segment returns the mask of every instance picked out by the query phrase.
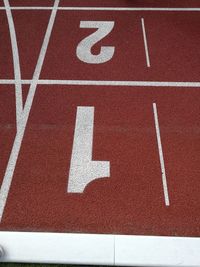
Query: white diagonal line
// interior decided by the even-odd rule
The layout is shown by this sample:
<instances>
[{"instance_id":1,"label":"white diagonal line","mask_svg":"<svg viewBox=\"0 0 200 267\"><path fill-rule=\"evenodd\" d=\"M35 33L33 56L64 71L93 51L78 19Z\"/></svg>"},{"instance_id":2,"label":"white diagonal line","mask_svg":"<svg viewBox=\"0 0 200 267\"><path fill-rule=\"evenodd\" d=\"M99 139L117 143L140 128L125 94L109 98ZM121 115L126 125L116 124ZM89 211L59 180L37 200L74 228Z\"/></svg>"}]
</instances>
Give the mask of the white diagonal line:
<instances>
[{"instance_id":1,"label":"white diagonal line","mask_svg":"<svg viewBox=\"0 0 200 267\"><path fill-rule=\"evenodd\" d=\"M170 205L169 200L168 188L167 183L166 173L165 169L165 165L164 161L163 152L161 140L159 125L157 109L156 103L153 103L153 109L154 117L156 132L158 147L160 163L162 176L163 190L164 191L165 205L168 206Z\"/></svg>"},{"instance_id":2,"label":"white diagonal line","mask_svg":"<svg viewBox=\"0 0 200 267\"><path fill-rule=\"evenodd\" d=\"M4 4L6 8L6 11L9 28L11 41L12 51L13 56L14 74L16 82L15 85L15 96L16 102L15 100L16 106L16 123L17 129L18 131L19 123L20 119L23 108L22 92L21 77L21 73L19 59L18 47L17 42L15 28L11 10L10 7L9 0L4 0Z\"/></svg>"},{"instance_id":3,"label":"white diagonal line","mask_svg":"<svg viewBox=\"0 0 200 267\"><path fill-rule=\"evenodd\" d=\"M1 221L6 203L11 184L16 164L21 146L24 134L28 119L36 89L37 85L37 82L39 78L43 63L48 45L51 34L55 19L57 11L57 9L60 0L55 0L54 4L54 8L51 13L51 14L45 35L44 40L42 45L37 63L33 77L33 79L31 82L28 95L25 104L22 114L18 129L14 142L8 163L3 180L0 192L0 221Z\"/></svg>"},{"instance_id":4,"label":"white diagonal line","mask_svg":"<svg viewBox=\"0 0 200 267\"><path fill-rule=\"evenodd\" d=\"M143 33L144 46L145 50L146 60L147 67L150 67L150 62L149 53L147 40L146 33L145 25L144 20L145 19L141 18L142 29Z\"/></svg>"}]
</instances>

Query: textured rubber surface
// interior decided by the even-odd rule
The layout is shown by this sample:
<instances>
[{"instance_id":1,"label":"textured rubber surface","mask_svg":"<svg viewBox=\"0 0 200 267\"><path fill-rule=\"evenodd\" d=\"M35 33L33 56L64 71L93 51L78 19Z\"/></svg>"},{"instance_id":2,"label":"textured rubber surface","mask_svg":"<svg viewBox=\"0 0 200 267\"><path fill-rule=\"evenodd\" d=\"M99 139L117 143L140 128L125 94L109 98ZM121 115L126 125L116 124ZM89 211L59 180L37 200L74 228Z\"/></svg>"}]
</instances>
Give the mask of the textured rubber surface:
<instances>
[{"instance_id":1,"label":"textured rubber surface","mask_svg":"<svg viewBox=\"0 0 200 267\"><path fill-rule=\"evenodd\" d=\"M200 40L199 33L200 11L151 11L130 11L58 10L54 23L43 65L39 79L46 80L43 85L37 85L36 91L17 160L0 226L0 230L13 231L41 231L47 232L127 234L138 235L200 236L200 201L199 192L200 158L199 154L200 148L199 136L200 132L199 104L200 94L199 88L177 86L177 82L199 82L199 50ZM67 189L77 110L78 106L87 107L94 107L94 130L92 152L92 161L110 161L110 176L89 183L83 193L68 193ZM7 19L5 10L0 10L1 30L4 42L0 42L0 73L0 182L2 182L16 133L15 90L11 44ZM19 52L21 77L26 84L22 84L23 106L26 106L29 89L52 10L19 10L11 9L16 33ZM101 46L115 46L114 56L107 62L100 64L89 64L79 60L76 54L77 44L96 30L80 28L80 21L114 21L115 25L112 31L92 48L92 54L98 55ZM76 6L119 7L155 7L181 8L200 7L198 1L169 1L133 2L121 0L117 1L110 1L105 2L93 1L78 2ZM159 154L155 124L155 115L153 111L153 102L157 107L159 124L164 158L170 205L165 204ZM52 1L45 1L42 5L36 1L16 1L12 0L10 6L52 6ZM147 66L142 27L142 19L144 20L151 66ZM120 86L117 81L133 81L148 82L140 86ZM170 87L150 86L149 82L176 82ZM67 80L69 85L53 84L48 80L63 80ZM59 6L75 6L73 1L61 1ZM113 85L99 85L99 81L114 81ZM95 86L90 84L80 85L85 81L94 81ZM79 85L73 85L74 79Z\"/></svg>"}]
</instances>

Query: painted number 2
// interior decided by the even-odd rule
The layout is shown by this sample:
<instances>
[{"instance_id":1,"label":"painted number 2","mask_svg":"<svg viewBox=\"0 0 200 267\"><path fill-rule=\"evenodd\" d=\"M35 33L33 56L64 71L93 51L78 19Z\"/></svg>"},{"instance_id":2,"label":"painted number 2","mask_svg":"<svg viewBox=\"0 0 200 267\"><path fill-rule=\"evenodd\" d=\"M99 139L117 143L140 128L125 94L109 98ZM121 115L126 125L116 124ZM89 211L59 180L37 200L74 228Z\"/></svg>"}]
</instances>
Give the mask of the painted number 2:
<instances>
[{"instance_id":1,"label":"painted number 2","mask_svg":"<svg viewBox=\"0 0 200 267\"><path fill-rule=\"evenodd\" d=\"M93 64L99 64L104 63L108 61L113 57L115 49L115 47L111 46L101 46L100 51L100 53L96 55L92 54L91 50L94 45L101 40L111 32L114 26L114 21L81 21L80 24L80 28L97 28L97 31L96 31L82 40L78 45L76 50L76 54L78 58L82 61L86 63Z\"/></svg>"}]
</instances>

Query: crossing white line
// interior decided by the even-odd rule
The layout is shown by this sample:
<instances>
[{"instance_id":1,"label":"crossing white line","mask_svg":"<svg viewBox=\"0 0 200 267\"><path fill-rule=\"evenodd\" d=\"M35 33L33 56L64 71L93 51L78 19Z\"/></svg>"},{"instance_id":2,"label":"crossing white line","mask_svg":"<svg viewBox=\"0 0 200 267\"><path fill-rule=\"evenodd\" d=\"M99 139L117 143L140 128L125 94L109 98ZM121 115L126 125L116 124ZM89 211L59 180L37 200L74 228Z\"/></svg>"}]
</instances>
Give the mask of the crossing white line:
<instances>
[{"instance_id":1,"label":"crossing white line","mask_svg":"<svg viewBox=\"0 0 200 267\"><path fill-rule=\"evenodd\" d=\"M160 131L158 117L157 108L156 103L153 103L153 109L154 117L156 132L158 147L160 163L161 167L162 179L165 202L165 205L168 206L170 205L169 201L169 197L168 190L166 174L165 167L164 159L163 155L163 151L161 141Z\"/></svg>"},{"instance_id":2,"label":"crossing white line","mask_svg":"<svg viewBox=\"0 0 200 267\"><path fill-rule=\"evenodd\" d=\"M28 94L22 114L21 118L19 122L18 129L14 142L8 163L5 173L0 191L0 221L1 221L6 203L11 184L16 164L21 146L25 130L30 112L37 86L37 82L39 78L43 63L47 49L52 30L54 23L57 11L56 7L58 7L59 3L60 0L55 0L54 5L54 9L52 10L48 25L40 52L36 67L34 73L33 78L31 82Z\"/></svg>"},{"instance_id":3,"label":"crossing white line","mask_svg":"<svg viewBox=\"0 0 200 267\"><path fill-rule=\"evenodd\" d=\"M146 33L145 25L144 20L144 18L141 18L142 30L143 34L144 46L145 50L146 60L147 67L150 67L150 61L149 52L147 40Z\"/></svg>"},{"instance_id":4,"label":"crossing white line","mask_svg":"<svg viewBox=\"0 0 200 267\"><path fill-rule=\"evenodd\" d=\"M21 74L19 58L18 48L16 35L14 23L10 6L9 1L10 0L4 0L4 4L6 9L7 18L9 27L11 42L12 51L13 59L14 71L15 81L16 79L15 85L16 113L16 121L17 131L18 129L20 120L23 108L22 90L21 79Z\"/></svg>"},{"instance_id":5,"label":"crossing white line","mask_svg":"<svg viewBox=\"0 0 200 267\"><path fill-rule=\"evenodd\" d=\"M106 80L61 80L43 79L39 79L41 80L37 80L37 84L40 85L84 85L105 86L127 86L150 87L181 87L200 88L200 82L184 82L176 81L178 82L162 81L126 81ZM14 86L17 81L13 79L0 79L0 84L5 85L9 84ZM32 80L21 80L21 84L30 84L34 81Z\"/></svg>"},{"instance_id":6,"label":"crossing white line","mask_svg":"<svg viewBox=\"0 0 200 267\"><path fill-rule=\"evenodd\" d=\"M58 7L57 11L58 10L67 11L152 11L171 12L175 12L179 11L184 12L199 12L200 10L200 8L199 7L189 8L168 8L162 7L164 8L158 7L155 8L151 7L131 7L133 8L125 7ZM54 9L54 7L50 7L34 6L22 6L16 7L18 6L14 6L10 8L12 9L10 10L50 10ZM5 7L0 7L0 10L5 10Z\"/></svg>"}]
</instances>

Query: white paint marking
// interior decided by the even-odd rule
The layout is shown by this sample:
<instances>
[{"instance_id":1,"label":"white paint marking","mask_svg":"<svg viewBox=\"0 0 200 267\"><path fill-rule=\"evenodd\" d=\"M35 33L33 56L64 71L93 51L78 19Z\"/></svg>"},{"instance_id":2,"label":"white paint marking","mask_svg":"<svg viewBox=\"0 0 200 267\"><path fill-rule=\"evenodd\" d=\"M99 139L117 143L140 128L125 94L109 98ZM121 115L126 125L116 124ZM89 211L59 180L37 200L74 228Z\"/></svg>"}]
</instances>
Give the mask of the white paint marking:
<instances>
[{"instance_id":1,"label":"white paint marking","mask_svg":"<svg viewBox=\"0 0 200 267\"><path fill-rule=\"evenodd\" d=\"M114 26L114 21L81 21L80 24L80 28L96 28L97 30L88 36L81 40L77 47L76 52L77 57L82 61L89 64L101 64L106 62L112 59L113 55L114 55L115 47L111 46L102 46L101 45L99 54L93 54L92 52L92 48L95 44L101 40L111 32Z\"/></svg>"},{"instance_id":2,"label":"white paint marking","mask_svg":"<svg viewBox=\"0 0 200 267\"><path fill-rule=\"evenodd\" d=\"M31 82L30 86L29 91L21 118L19 122L18 129L13 145L12 149L8 163L5 173L0 191L0 221L1 221L6 203L11 184L16 164L21 146L24 134L28 119L32 104L35 93L36 92L37 82L39 78L43 63L48 45L52 30L56 15L57 11L56 7L59 5L59 0L55 0L54 5L55 8L52 11L47 28L42 46L40 52L36 67L34 72L33 79Z\"/></svg>"},{"instance_id":3,"label":"white paint marking","mask_svg":"<svg viewBox=\"0 0 200 267\"><path fill-rule=\"evenodd\" d=\"M56 80L42 79L37 81L37 84L42 85L84 85L105 86L125 86L152 87L189 87L193 88L194 87L199 87L200 89L200 82L182 82L176 81L178 82L158 81L118 81L98 80ZM15 84L16 82L15 80L11 79L0 79L0 84ZM21 80L22 85L23 84L30 84L34 81L32 80Z\"/></svg>"},{"instance_id":4,"label":"white paint marking","mask_svg":"<svg viewBox=\"0 0 200 267\"><path fill-rule=\"evenodd\" d=\"M165 202L165 205L168 206L170 205L169 200L169 196L168 192L167 181L165 167L163 153L161 141L160 131L159 126L158 116L156 103L153 103L153 109L154 117L156 132L158 146L159 154L160 163L161 167L162 179Z\"/></svg>"},{"instance_id":5,"label":"white paint marking","mask_svg":"<svg viewBox=\"0 0 200 267\"><path fill-rule=\"evenodd\" d=\"M67 192L72 193L82 193L87 185L93 180L101 178L110 176L110 165L109 161L93 161L92 158L93 136L94 120L94 107L78 107L77 110L75 130L74 137L72 153L69 175L68 187Z\"/></svg>"},{"instance_id":6,"label":"white paint marking","mask_svg":"<svg viewBox=\"0 0 200 267\"><path fill-rule=\"evenodd\" d=\"M192 8L163 8L157 7L159 8L145 7L137 7L133 8L121 7L58 7L57 11L58 10L67 11L157 11L172 12L176 11L189 12L199 12L200 10L200 8L196 7ZM51 10L55 8L53 7L48 7L36 6L28 7L30 6L15 7L14 6L10 8L13 10ZM5 10L5 8L4 7L0 7L0 10Z\"/></svg>"},{"instance_id":7,"label":"white paint marking","mask_svg":"<svg viewBox=\"0 0 200 267\"><path fill-rule=\"evenodd\" d=\"M149 52L147 40L145 27L144 20L145 19L141 18L142 29L143 33L144 46L145 50L146 60L147 67L150 67L150 63Z\"/></svg>"},{"instance_id":8,"label":"white paint marking","mask_svg":"<svg viewBox=\"0 0 200 267\"><path fill-rule=\"evenodd\" d=\"M21 73L19 59L18 47L17 42L15 28L13 19L9 3L9 0L4 0L4 4L6 8L6 11L9 28L11 41L12 51L13 58L14 72L16 82L15 83L15 89L16 109L16 122L17 130L18 132L19 123L23 109L22 89L21 80Z\"/></svg>"}]
</instances>

